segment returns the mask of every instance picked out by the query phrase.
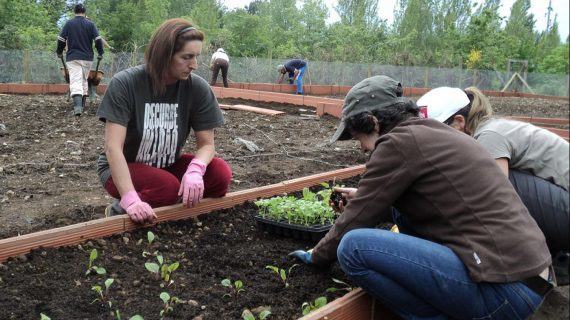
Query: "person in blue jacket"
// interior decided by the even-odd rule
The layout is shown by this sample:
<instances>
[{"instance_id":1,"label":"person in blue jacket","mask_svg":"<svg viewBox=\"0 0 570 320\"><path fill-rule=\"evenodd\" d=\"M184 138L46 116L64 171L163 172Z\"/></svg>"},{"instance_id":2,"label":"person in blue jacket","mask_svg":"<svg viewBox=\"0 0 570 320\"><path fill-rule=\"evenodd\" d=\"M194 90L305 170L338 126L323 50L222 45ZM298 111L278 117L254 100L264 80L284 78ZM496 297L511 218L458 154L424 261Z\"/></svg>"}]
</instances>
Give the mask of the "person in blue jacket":
<instances>
[{"instance_id":1,"label":"person in blue jacket","mask_svg":"<svg viewBox=\"0 0 570 320\"><path fill-rule=\"evenodd\" d=\"M93 41L98 53L97 59L101 60L104 53L103 45L103 41L94 23L86 18L86 9L84 5L80 3L75 5L74 9L75 17L66 22L58 37L56 53L61 59L63 56L63 50L67 45L66 64L69 74L69 80L70 94L74 102L74 114L79 117L83 112L85 106L86 98L89 94L88 85L88 76L94 58L93 49Z\"/></svg>"},{"instance_id":2,"label":"person in blue jacket","mask_svg":"<svg viewBox=\"0 0 570 320\"><path fill-rule=\"evenodd\" d=\"M296 92L298 94L304 94L302 83L302 79L305 72L307 68L307 62L301 59L293 59L288 61L283 65L278 65L278 71L280 75L278 81L279 85L283 80L286 73L289 77L289 83L292 84L296 83L297 87Z\"/></svg>"}]
</instances>

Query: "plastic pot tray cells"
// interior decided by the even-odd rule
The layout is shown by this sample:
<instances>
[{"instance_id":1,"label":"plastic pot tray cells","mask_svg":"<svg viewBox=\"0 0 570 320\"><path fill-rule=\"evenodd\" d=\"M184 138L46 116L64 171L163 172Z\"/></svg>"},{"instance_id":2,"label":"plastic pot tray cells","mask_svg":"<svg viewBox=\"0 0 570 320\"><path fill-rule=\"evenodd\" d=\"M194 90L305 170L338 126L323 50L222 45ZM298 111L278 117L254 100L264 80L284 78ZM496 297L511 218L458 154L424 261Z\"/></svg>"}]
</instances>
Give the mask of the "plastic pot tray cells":
<instances>
[{"instance_id":1,"label":"plastic pot tray cells","mask_svg":"<svg viewBox=\"0 0 570 320\"><path fill-rule=\"evenodd\" d=\"M321 239L328 231L332 226L337 216L335 212L329 204L332 190L326 182L320 185L324 188L317 192L313 192L307 188L303 189L301 199L291 195L281 196L255 201L260 213L254 217L257 223L258 228L264 231L276 234L299 239L317 241Z\"/></svg>"}]
</instances>

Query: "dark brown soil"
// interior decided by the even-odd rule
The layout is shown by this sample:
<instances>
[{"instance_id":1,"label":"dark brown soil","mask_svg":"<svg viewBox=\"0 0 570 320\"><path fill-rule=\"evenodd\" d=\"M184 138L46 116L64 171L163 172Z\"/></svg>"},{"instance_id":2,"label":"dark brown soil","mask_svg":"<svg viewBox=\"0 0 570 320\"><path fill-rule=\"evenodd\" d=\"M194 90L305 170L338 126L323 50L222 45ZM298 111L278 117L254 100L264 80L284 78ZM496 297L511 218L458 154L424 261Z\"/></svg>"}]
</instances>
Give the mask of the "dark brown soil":
<instances>
[{"instance_id":1,"label":"dark brown soil","mask_svg":"<svg viewBox=\"0 0 570 320\"><path fill-rule=\"evenodd\" d=\"M112 200L99 185L95 170L95 160L103 145L103 125L95 117L95 104L79 119L71 115L71 104L65 96L49 95L0 95L0 239L102 217L105 206ZM301 116L312 111L300 111L297 106L226 100L226 104L236 102L286 111L287 115L274 117L236 111L225 111L226 125L215 132L218 155L227 160L235 173L230 192L363 163L366 159L355 142L347 141L330 146L326 143L334 131L338 120L328 116L315 120ZM183 304L175 308L188 311L183 318L201 314L210 320L215 298L198 298L200 291L192 290L203 281L208 287L200 297L211 297L222 291L219 282L223 277L240 278L248 288L260 276L263 283L272 275L263 267L267 264L274 264L284 268L294 263L284 258L287 251L310 245L289 240L277 240L262 234L251 236L236 236L232 231L242 227L234 219L242 219L245 234L257 234L252 223L233 210L219 214L230 216L228 222L220 217L207 218L201 231L190 228L191 222L159 227L160 244L170 247L162 252L169 258L184 251L187 255L176 259L187 259L179 273L184 280L178 281L172 292L183 300L193 299L206 306L205 310ZM0 319L27 319L43 310L56 310L58 305L73 306L72 311L85 316L71 317L53 312L53 319L93 319L97 314L106 319L105 310L90 302L94 298L90 289L96 278L100 284L104 279L84 276L90 245L84 245L82 249L40 250L29 256L25 262L0 267L0 291L9 293L0 295ZM132 244L145 236L141 230L132 234L128 245L121 244L122 239L107 241L107 248L97 243L92 245L104 251L104 266L122 282L114 285L116 304L126 316L148 309L149 319L158 318L159 290L154 287L141 261L133 262L130 252L138 256L143 247ZM491 98L496 114L553 117L568 117L568 102L511 98ZM568 286L554 290L534 319L568 319L569 290ZM324 283L314 291L310 289L291 302L296 312L300 312L300 303L316 298L330 285L329 276L304 267L294 269L293 273L299 272L304 283L312 278ZM254 308L266 304L273 305L283 294L274 284L269 291L278 292L271 302L245 294L240 302L223 301L217 308L233 310L229 319L238 318L242 307ZM253 153L234 140L238 137L255 143L264 150ZM149 293L136 301L128 301L132 293L146 290L146 286L152 287ZM171 244L164 244L170 229L183 233ZM219 272L211 270L202 271L209 261L222 261ZM217 228L220 223L228 229L231 222L236 227L221 237ZM26 277L15 279L25 287L10 286L12 275ZM243 267L243 259L254 261L254 267ZM67 299L59 296L64 290L73 292ZM191 138L185 150L193 151L193 142ZM34 309L23 314L25 304ZM113 260L113 256L122 256L123 260ZM266 293L257 287L261 298ZM205 226L217 232L206 232ZM228 239L217 247L220 239ZM261 246L253 252L251 248L257 245ZM132 285L136 280L140 281L137 287ZM228 252L237 254L235 260ZM65 269L77 265L77 269ZM75 279L82 283L76 286Z\"/></svg>"},{"instance_id":2,"label":"dark brown soil","mask_svg":"<svg viewBox=\"0 0 570 320\"><path fill-rule=\"evenodd\" d=\"M296 319L302 316L300 305L324 295L330 301L345 292L327 293L326 288L341 287L333 282L332 278L346 280L337 265L329 269L320 270L304 265L300 265L292 269L288 278L289 287L285 288L280 278L264 267L271 265L289 270L297 262L287 257L287 253L297 249L309 249L313 243L278 237L258 231L252 218L256 211L253 204L246 205L203 216L198 220L162 224L152 229L157 238L150 250L147 245L147 229L90 242L80 246L58 249L40 249L21 259L9 262L0 268L0 319L38 319L40 311L54 319L114 319L106 305L98 302L91 303L98 295L90 289L94 285L102 285L106 278L115 278L115 283L110 287L108 298L113 304L112 311L119 309L124 320L135 314L140 314L146 319L158 319L162 304L159 294L164 291L184 301L175 305L169 319L192 319L200 315L205 319L240 319L243 308L253 309L265 306L271 308L272 315L270 319ZM145 269L144 262L157 262L154 257L143 258L143 250L160 251L167 263L180 262L180 268L173 273L174 284L165 289L160 287L161 280ZM99 251L99 258L95 261L96 265L106 268L107 275L86 275L89 253L94 247ZM243 281L245 290L236 295L219 283L226 278Z\"/></svg>"}]
</instances>

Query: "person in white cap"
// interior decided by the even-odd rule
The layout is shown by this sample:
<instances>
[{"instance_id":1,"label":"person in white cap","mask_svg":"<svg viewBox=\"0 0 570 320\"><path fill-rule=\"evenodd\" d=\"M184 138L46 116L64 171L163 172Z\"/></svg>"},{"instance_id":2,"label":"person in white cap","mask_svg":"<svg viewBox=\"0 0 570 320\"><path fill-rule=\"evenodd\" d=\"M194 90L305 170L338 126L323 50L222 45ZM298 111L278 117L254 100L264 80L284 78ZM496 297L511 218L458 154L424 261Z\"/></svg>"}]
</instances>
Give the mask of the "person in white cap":
<instances>
[{"instance_id":1,"label":"person in white cap","mask_svg":"<svg viewBox=\"0 0 570 320\"><path fill-rule=\"evenodd\" d=\"M556 134L528 123L505 119L495 118L490 103L481 91L474 87L463 90L458 88L440 87L429 91L417 101L423 115L449 125L460 131L472 136L489 152L513 186L544 234L550 251L554 258L554 265L559 285L568 284L568 251L570 244L569 168L569 144Z\"/></svg>"},{"instance_id":2,"label":"person in white cap","mask_svg":"<svg viewBox=\"0 0 570 320\"><path fill-rule=\"evenodd\" d=\"M353 139L360 142L361 150L371 152L357 189L344 191L349 202L326 236L311 250L297 250L289 254L305 263L325 267L337 260L349 278L379 301L405 319L526 319L537 309L555 284L550 267L551 259L544 236L511 185L483 148L469 137L437 121L418 117L418 108L414 102L403 97L401 84L387 76L376 76L364 80L354 86L346 96L339 125L331 141ZM391 221L392 207L399 211L407 220L411 234L397 233L376 228L379 223ZM476 170L480 167L491 167L487 170Z\"/></svg>"},{"instance_id":3,"label":"person in white cap","mask_svg":"<svg viewBox=\"0 0 570 320\"><path fill-rule=\"evenodd\" d=\"M220 48L212 55L210 63L210 68L212 72L212 77L210 83L211 86L214 86L217 80L218 75L221 69L222 78L224 87L229 87L228 82L229 58L227 54L223 48Z\"/></svg>"}]
</instances>

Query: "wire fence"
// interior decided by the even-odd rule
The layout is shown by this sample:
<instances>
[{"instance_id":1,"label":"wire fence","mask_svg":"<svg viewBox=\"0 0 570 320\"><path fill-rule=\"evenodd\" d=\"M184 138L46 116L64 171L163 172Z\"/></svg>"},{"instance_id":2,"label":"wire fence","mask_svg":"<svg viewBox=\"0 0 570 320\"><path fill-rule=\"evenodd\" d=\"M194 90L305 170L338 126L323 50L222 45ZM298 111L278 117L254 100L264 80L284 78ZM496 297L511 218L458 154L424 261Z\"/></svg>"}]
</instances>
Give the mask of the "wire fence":
<instances>
[{"instance_id":1,"label":"wire fence","mask_svg":"<svg viewBox=\"0 0 570 320\"><path fill-rule=\"evenodd\" d=\"M375 75L386 75L398 80L405 86L432 88L442 86L465 87L476 86L480 89L501 91L514 74L503 71L481 70L471 70L460 68L437 68L410 66L395 66L370 63L353 63L310 61L304 80L304 84L341 85L352 86L365 78ZM63 83L62 62L51 52L20 50L0 50L0 83ZM277 65L286 61L279 59L237 57L231 58L229 74L230 81L249 83L273 83L278 78ZM569 74L560 74L527 73L526 81L536 94L560 96L569 96ZM118 53L106 53L98 69L105 73L102 83L107 84L114 74L127 68L141 64L143 60L143 53L116 52ZM208 80L210 79L209 60L212 53L204 52L198 59L199 68L194 72ZM508 88L523 92L530 92L525 86L516 82Z\"/></svg>"}]
</instances>

